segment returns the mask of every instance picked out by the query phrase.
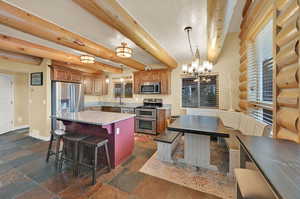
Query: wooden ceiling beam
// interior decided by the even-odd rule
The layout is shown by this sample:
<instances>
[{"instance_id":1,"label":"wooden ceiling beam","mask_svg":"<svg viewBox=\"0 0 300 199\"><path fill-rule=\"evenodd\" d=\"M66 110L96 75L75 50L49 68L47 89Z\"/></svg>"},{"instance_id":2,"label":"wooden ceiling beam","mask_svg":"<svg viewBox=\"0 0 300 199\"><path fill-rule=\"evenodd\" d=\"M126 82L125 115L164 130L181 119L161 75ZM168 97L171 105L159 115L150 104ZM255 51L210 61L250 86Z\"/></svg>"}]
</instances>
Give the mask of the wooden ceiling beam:
<instances>
[{"instance_id":1,"label":"wooden ceiling beam","mask_svg":"<svg viewBox=\"0 0 300 199\"><path fill-rule=\"evenodd\" d=\"M52 64L51 65L55 66L59 66L71 69L80 71L86 73L98 74L102 74L102 72L98 70L92 69L77 65L72 64L67 62L63 62L54 60L52 60Z\"/></svg>"},{"instance_id":2,"label":"wooden ceiling beam","mask_svg":"<svg viewBox=\"0 0 300 199\"><path fill-rule=\"evenodd\" d=\"M146 32L127 12L126 10L122 8L116 0L103 0L99 1L93 0L73 0L73 1L103 22L115 29L132 41L138 46L146 51L150 54L168 67L172 69L177 67L177 63L175 59L169 55L167 51L161 47L157 41L153 39L151 35Z\"/></svg>"},{"instance_id":3,"label":"wooden ceiling beam","mask_svg":"<svg viewBox=\"0 0 300 199\"><path fill-rule=\"evenodd\" d=\"M78 50L85 52L98 57L120 63L137 70L144 70L145 65L133 59L129 58L121 58L116 56L114 50L111 50L101 45L87 39L79 35L69 31L55 24L49 22L31 14L23 10L13 6L5 2L0 0L0 23L21 31L56 43L62 45Z\"/></svg>"},{"instance_id":4,"label":"wooden ceiling beam","mask_svg":"<svg viewBox=\"0 0 300 199\"><path fill-rule=\"evenodd\" d=\"M25 55L25 54L18 53L2 50L0 48L0 58L3 59L15 62L23 63L28 64L36 65L40 65L42 61L42 58L37 57L29 55Z\"/></svg>"},{"instance_id":5,"label":"wooden ceiling beam","mask_svg":"<svg viewBox=\"0 0 300 199\"><path fill-rule=\"evenodd\" d=\"M209 31L208 38L208 58L211 62L216 63L221 53L221 51L223 47L224 42L226 33L224 21L225 21L226 8L227 6L228 0L210 0L208 6L208 33Z\"/></svg>"},{"instance_id":6,"label":"wooden ceiling beam","mask_svg":"<svg viewBox=\"0 0 300 199\"><path fill-rule=\"evenodd\" d=\"M15 52L39 57L46 58L63 62L66 62L81 66L92 69L98 70L102 70L106 72L118 73L122 73L124 71L120 68L98 62L93 63L95 64L86 64L81 62L80 60L80 56L79 56L59 50L32 43L27 41L8 36L1 34L0 35L0 49Z\"/></svg>"}]
</instances>

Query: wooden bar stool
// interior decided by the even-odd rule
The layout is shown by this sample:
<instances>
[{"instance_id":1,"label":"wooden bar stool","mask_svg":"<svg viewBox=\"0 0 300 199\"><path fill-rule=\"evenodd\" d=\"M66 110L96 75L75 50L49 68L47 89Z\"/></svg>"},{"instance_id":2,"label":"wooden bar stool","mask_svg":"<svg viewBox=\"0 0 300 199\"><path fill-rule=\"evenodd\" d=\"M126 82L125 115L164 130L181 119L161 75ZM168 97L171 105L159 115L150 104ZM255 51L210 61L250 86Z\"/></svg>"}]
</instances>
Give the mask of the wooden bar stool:
<instances>
[{"instance_id":1,"label":"wooden bar stool","mask_svg":"<svg viewBox=\"0 0 300 199\"><path fill-rule=\"evenodd\" d=\"M55 166L57 167L59 159L59 157L62 151L60 150L60 146L62 138L66 133L65 131L60 129L56 129L56 130L51 131L51 135L49 144L48 149L46 160L47 164L49 161L50 156L55 155ZM53 141L57 141L56 142L55 150L52 149L53 145Z\"/></svg>"},{"instance_id":2,"label":"wooden bar stool","mask_svg":"<svg viewBox=\"0 0 300 199\"><path fill-rule=\"evenodd\" d=\"M96 184L96 174L98 159L98 152L101 147L104 147L107 164L108 169L109 171L111 170L111 166L108 148L108 139L104 137L91 136L80 141L80 145L79 164L81 166L88 167L86 168L92 169L92 183L93 185ZM90 153L91 159L89 162L90 163L86 163L83 158L84 154L84 150L85 148L89 148L90 149Z\"/></svg>"},{"instance_id":3,"label":"wooden bar stool","mask_svg":"<svg viewBox=\"0 0 300 199\"><path fill-rule=\"evenodd\" d=\"M73 174L74 176L78 176L78 147L79 141L80 141L90 136L88 135L76 133L70 133L65 135L64 135L62 139L63 139L63 146L62 155L60 159L59 169L62 170L62 165L64 161L68 161L72 163L73 169Z\"/></svg>"}]
</instances>

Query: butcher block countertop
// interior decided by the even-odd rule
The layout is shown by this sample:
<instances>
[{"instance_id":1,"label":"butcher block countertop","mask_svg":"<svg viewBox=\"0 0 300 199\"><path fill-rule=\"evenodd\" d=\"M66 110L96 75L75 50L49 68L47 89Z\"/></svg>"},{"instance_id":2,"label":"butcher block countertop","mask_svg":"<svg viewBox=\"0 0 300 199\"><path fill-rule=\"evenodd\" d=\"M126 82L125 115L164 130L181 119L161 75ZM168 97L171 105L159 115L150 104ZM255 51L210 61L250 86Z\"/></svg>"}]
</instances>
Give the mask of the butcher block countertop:
<instances>
[{"instance_id":1,"label":"butcher block countertop","mask_svg":"<svg viewBox=\"0 0 300 199\"><path fill-rule=\"evenodd\" d=\"M71 112L73 113L67 112L52 116L50 117L60 120L70 121L75 122L88 124L99 125L107 125L121 121L134 117L135 117L135 114L115 113L111 112L93 111L83 111L81 112Z\"/></svg>"}]
</instances>

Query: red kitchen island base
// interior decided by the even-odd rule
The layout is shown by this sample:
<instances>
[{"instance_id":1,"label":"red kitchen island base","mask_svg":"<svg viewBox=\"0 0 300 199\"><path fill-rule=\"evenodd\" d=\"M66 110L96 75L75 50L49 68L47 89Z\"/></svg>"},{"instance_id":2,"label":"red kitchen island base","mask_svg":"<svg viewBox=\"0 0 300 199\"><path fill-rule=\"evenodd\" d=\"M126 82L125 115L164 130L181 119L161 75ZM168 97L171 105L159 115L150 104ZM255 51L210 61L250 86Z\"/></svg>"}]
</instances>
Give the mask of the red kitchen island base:
<instances>
[{"instance_id":1,"label":"red kitchen island base","mask_svg":"<svg viewBox=\"0 0 300 199\"><path fill-rule=\"evenodd\" d=\"M97 136L104 136L108 138L109 142L108 146L110 155L111 164L113 168L117 167L119 165L131 155L133 151L134 147L134 123L135 119L132 117L119 121L114 121L113 123L100 125L96 124L87 123L83 121L71 121L68 119L60 118L56 117L56 119L62 121L66 127L66 131L70 133L74 132L75 133L82 133ZM103 157L99 157L99 159L103 159Z\"/></svg>"}]
</instances>

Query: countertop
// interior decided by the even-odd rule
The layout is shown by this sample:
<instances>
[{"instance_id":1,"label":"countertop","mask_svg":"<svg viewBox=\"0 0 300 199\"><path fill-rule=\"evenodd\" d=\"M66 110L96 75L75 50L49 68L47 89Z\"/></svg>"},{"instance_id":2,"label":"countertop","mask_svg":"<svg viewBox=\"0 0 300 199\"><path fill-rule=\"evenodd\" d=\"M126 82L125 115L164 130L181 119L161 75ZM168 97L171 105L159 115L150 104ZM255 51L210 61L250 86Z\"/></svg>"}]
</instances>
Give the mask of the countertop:
<instances>
[{"instance_id":1,"label":"countertop","mask_svg":"<svg viewBox=\"0 0 300 199\"><path fill-rule=\"evenodd\" d=\"M137 103L128 103L120 104L117 102L101 102L96 104L94 103L86 104L85 106L86 108L91 107L105 107L109 106L113 107L128 108L136 108L140 106L143 106L143 104ZM171 105L167 104L164 104L163 107L157 108L160 109L171 109Z\"/></svg>"},{"instance_id":2,"label":"countertop","mask_svg":"<svg viewBox=\"0 0 300 199\"><path fill-rule=\"evenodd\" d=\"M111 112L93 111L81 111L83 112L69 113L71 112L63 113L59 114L55 116L50 116L59 120L61 120L70 121L82 123L97 125L107 125L118 122L124 120L134 117L135 117L135 114L115 113Z\"/></svg>"}]
</instances>

